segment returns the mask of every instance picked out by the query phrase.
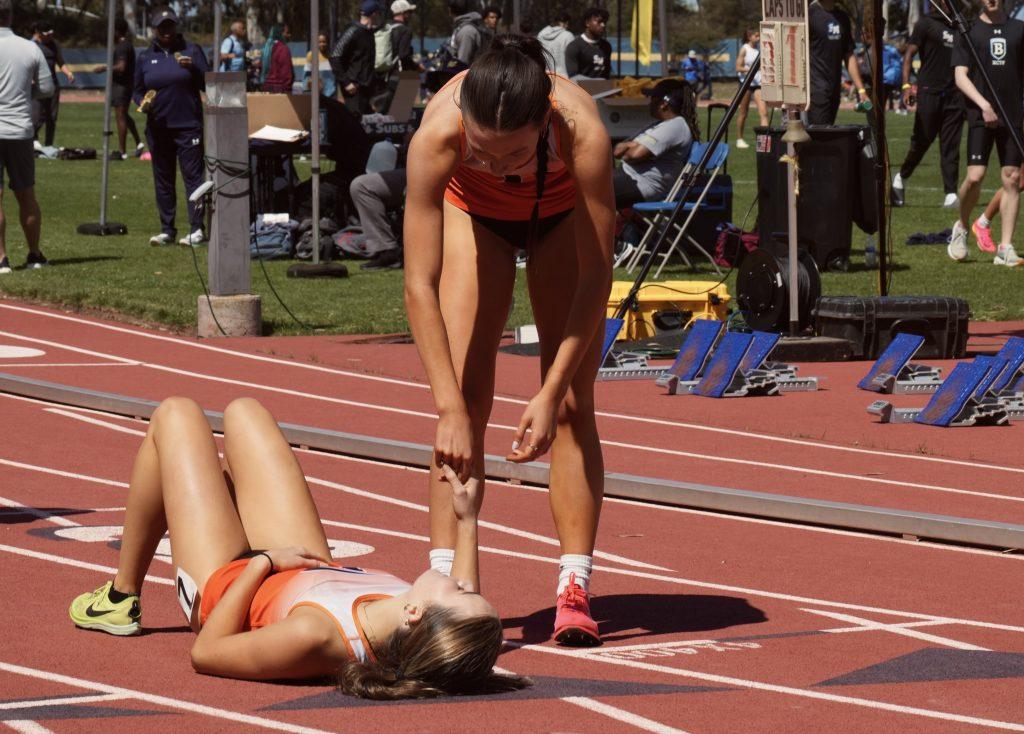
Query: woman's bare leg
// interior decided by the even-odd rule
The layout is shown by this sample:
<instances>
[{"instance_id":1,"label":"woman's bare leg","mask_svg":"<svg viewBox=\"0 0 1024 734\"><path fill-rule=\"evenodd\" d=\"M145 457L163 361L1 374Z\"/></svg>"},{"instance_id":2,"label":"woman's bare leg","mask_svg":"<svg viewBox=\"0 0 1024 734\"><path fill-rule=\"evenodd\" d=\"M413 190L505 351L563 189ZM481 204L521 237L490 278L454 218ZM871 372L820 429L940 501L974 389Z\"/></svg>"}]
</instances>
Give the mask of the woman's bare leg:
<instances>
[{"instance_id":1,"label":"woman's bare leg","mask_svg":"<svg viewBox=\"0 0 1024 734\"><path fill-rule=\"evenodd\" d=\"M298 461L270 412L253 398L243 398L232 401L224 411L224 434L225 452L234 485L237 510L250 548L264 549L300 546L328 562L331 556L320 517Z\"/></svg>"},{"instance_id":2,"label":"woman's bare leg","mask_svg":"<svg viewBox=\"0 0 1024 734\"><path fill-rule=\"evenodd\" d=\"M162 403L153 414L147 434L138 453L132 473L118 570L113 588L125 593L138 593L159 539L169 528L174 566L184 569L201 589L212 572L247 551L249 547L223 473L210 428L199 406L185 398L169 398Z\"/></svg>"},{"instance_id":3,"label":"woman's bare leg","mask_svg":"<svg viewBox=\"0 0 1024 734\"><path fill-rule=\"evenodd\" d=\"M439 289L441 311L448 337L453 364L474 428L474 455L478 463L473 468L474 476L483 478L483 439L493 400L496 353L510 308L515 279L515 264L511 245L474 222L468 214L445 202L444 217L443 269ZM435 467L430 476L430 532L432 548L454 549L456 535L456 521L451 502L451 486L442 481L441 473Z\"/></svg>"},{"instance_id":4,"label":"woman's bare leg","mask_svg":"<svg viewBox=\"0 0 1024 734\"><path fill-rule=\"evenodd\" d=\"M745 124L750 104L751 94L748 90L744 95L737 110L736 116L737 124L737 138L742 139L744 134Z\"/></svg>"},{"instance_id":5,"label":"woman's bare leg","mask_svg":"<svg viewBox=\"0 0 1024 734\"><path fill-rule=\"evenodd\" d=\"M549 499L561 547L561 554L592 555L601 508L604 486L603 458L594 413L594 383L599 365L603 329L595 332L592 346L572 381L570 389L559 411L557 433L551 448L550 494ZM570 215L538 244L528 263L529 290L540 341L542 375L546 375L561 343L574 294L578 270L574 238L573 215Z\"/></svg>"},{"instance_id":6,"label":"woman's bare leg","mask_svg":"<svg viewBox=\"0 0 1024 734\"><path fill-rule=\"evenodd\" d=\"M769 118L766 101L764 101L761 89L753 90L753 97L758 111L760 126L767 127L769 122Z\"/></svg>"}]
</instances>

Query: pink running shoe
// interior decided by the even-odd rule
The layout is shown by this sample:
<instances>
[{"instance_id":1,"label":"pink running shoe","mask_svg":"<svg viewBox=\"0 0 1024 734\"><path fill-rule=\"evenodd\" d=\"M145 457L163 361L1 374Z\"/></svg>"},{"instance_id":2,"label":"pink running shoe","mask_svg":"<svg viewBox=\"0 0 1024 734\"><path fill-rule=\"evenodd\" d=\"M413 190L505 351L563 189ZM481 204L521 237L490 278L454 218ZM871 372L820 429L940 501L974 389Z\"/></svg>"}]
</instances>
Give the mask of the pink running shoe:
<instances>
[{"instance_id":1,"label":"pink running shoe","mask_svg":"<svg viewBox=\"0 0 1024 734\"><path fill-rule=\"evenodd\" d=\"M568 586L557 599L554 635L555 640L562 645L578 647L588 647L601 645L598 626L591 616L588 593L575 583L575 574L571 574Z\"/></svg>"},{"instance_id":2,"label":"pink running shoe","mask_svg":"<svg viewBox=\"0 0 1024 734\"><path fill-rule=\"evenodd\" d=\"M996 252L996 245L991 236L991 227L981 227L977 219L972 225L972 230L976 238L979 249L984 252L991 253Z\"/></svg>"}]
</instances>

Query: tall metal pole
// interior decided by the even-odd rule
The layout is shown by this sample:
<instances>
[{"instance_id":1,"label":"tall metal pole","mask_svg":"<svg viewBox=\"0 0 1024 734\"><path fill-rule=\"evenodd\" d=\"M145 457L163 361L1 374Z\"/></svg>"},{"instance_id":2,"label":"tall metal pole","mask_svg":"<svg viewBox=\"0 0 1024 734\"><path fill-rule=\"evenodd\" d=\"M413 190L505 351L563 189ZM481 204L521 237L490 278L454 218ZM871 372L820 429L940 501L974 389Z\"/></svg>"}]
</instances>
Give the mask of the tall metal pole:
<instances>
[{"instance_id":1,"label":"tall metal pole","mask_svg":"<svg viewBox=\"0 0 1024 734\"><path fill-rule=\"evenodd\" d=\"M886 296L888 289L888 239L886 210L889 179L886 168L887 162L887 144L885 118L886 100L882 92L882 65L886 19L881 11L889 4L884 0L873 0L873 44L871 49L872 83L871 95L873 108L871 112L875 137L875 151L874 164L878 249L878 291L880 296Z\"/></svg>"},{"instance_id":2,"label":"tall metal pole","mask_svg":"<svg viewBox=\"0 0 1024 734\"><path fill-rule=\"evenodd\" d=\"M623 0L617 0L617 52L616 75L622 77L622 70L623 22L622 18L623 4Z\"/></svg>"},{"instance_id":3,"label":"tall metal pole","mask_svg":"<svg viewBox=\"0 0 1024 734\"><path fill-rule=\"evenodd\" d=\"M320 183L320 105L319 101L320 87L319 73L320 61L320 54L318 42L319 28L319 0L310 0L310 43L312 56L311 63L311 149L311 192L313 251L313 261L315 265L320 263L320 203L319 199Z\"/></svg>"},{"instance_id":4,"label":"tall metal pole","mask_svg":"<svg viewBox=\"0 0 1024 734\"><path fill-rule=\"evenodd\" d=\"M521 27L522 16L521 7L521 0L513 0L512 4L513 10L513 31L519 34Z\"/></svg>"},{"instance_id":5,"label":"tall metal pole","mask_svg":"<svg viewBox=\"0 0 1024 734\"><path fill-rule=\"evenodd\" d=\"M220 49L222 38L222 7L221 0L214 0L214 16L213 20L214 26L213 32L214 36L213 57L213 68L216 72L220 70Z\"/></svg>"},{"instance_id":6,"label":"tall metal pole","mask_svg":"<svg viewBox=\"0 0 1024 734\"><path fill-rule=\"evenodd\" d=\"M661 76L668 76L668 34L667 30L668 23L666 5L666 0L658 0L659 43L661 48L661 63L662 65Z\"/></svg>"},{"instance_id":7,"label":"tall metal pole","mask_svg":"<svg viewBox=\"0 0 1024 734\"><path fill-rule=\"evenodd\" d=\"M101 190L99 224L101 228L106 226L106 211L109 176L111 127L111 112L112 82L114 59L114 51L115 19L116 7L115 0L107 0L107 46L104 113L103 154L101 181Z\"/></svg>"},{"instance_id":8,"label":"tall metal pole","mask_svg":"<svg viewBox=\"0 0 1024 734\"><path fill-rule=\"evenodd\" d=\"M788 267L789 336L797 336L799 332L799 299L798 222L796 187L796 165L791 163L787 167L787 217L788 239ZM791 119L800 119L800 110L795 107L786 107L787 122ZM796 159L796 151L794 142L787 142L787 157L792 161ZM756 73L753 69L747 73L752 77Z\"/></svg>"}]
</instances>

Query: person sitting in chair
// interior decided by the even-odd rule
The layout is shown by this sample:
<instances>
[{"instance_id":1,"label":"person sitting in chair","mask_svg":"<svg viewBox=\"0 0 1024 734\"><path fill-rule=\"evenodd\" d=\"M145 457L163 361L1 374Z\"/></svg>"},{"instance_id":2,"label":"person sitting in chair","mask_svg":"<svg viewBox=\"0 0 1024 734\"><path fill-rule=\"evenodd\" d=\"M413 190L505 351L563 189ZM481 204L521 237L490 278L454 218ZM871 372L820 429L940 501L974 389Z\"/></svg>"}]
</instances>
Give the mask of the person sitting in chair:
<instances>
[{"instance_id":1,"label":"person sitting in chair","mask_svg":"<svg viewBox=\"0 0 1024 734\"><path fill-rule=\"evenodd\" d=\"M614 172L613 179L616 209L624 209L643 201L657 201L665 197L688 160L692 143L699 138L700 133L696 115L696 101L693 89L687 82L675 79L659 81L654 87L642 91L650 99L650 114L656 121L630 140L620 142L613 150L614 157L622 161L622 167Z\"/></svg>"}]
</instances>

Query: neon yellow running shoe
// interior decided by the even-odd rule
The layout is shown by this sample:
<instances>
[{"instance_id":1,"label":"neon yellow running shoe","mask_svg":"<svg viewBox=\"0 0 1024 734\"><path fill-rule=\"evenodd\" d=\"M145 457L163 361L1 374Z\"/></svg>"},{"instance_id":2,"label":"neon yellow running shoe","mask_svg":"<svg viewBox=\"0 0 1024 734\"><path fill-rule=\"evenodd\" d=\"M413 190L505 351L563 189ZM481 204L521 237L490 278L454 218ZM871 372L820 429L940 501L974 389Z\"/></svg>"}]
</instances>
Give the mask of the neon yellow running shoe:
<instances>
[{"instance_id":1,"label":"neon yellow running shoe","mask_svg":"<svg viewBox=\"0 0 1024 734\"><path fill-rule=\"evenodd\" d=\"M98 630L114 635L127 636L139 634L141 630L141 610L139 597L135 594L118 603L111 602L108 594L113 584L109 580L106 584L92 592L83 594L74 599L69 608L69 616L78 628Z\"/></svg>"}]
</instances>

